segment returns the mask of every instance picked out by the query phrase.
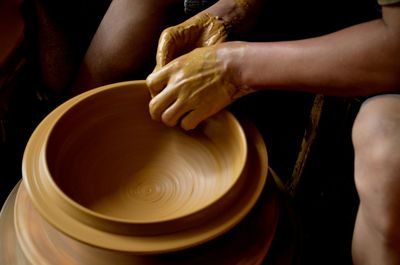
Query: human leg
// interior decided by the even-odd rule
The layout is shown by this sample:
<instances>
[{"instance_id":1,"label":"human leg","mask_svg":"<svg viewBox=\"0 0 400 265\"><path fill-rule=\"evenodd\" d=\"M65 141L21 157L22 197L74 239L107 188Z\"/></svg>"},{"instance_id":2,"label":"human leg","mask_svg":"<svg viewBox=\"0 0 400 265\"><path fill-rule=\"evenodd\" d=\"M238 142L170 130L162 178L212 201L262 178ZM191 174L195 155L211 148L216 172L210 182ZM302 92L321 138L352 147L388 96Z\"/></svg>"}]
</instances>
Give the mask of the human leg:
<instances>
[{"instance_id":1,"label":"human leg","mask_svg":"<svg viewBox=\"0 0 400 265\"><path fill-rule=\"evenodd\" d=\"M30 45L30 56L38 67L38 73L46 90L52 94L57 96L63 93L70 85L76 74L83 57L107 9L112 0L35 0L33 1L25 1L25 12L27 31L27 38Z\"/></svg>"},{"instance_id":2,"label":"human leg","mask_svg":"<svg viewBox=\"0 0 400 265\"><path fill-rule=\"evenodd\" d=\"M151 0L147 1L117 0L113 0L104 17L87 51L80 68L77 78L73 87L73 95L103 84L130 79L143 79L150 73L151 69L155 64L155 54L158 38L163 28L176 22L169 16L171 12L178 13L175 17L178 20L184 20L183 13L183 5L182 0L173 0L163 1Z\"/></svg>"},{"instance_id":3,"label":"human leg","mask_svg":"<svg viewBox=\"0 0 400 265\"><path fill-rule=\"evenodd\" d=\"M362 106L354 124L352 137L355 153L355 181L360 200L354 231L352 250L354 265L391 265L400 264L400 230L399 226L400 220L400 95L382 95L367 100Z\"/></svg>"}]
</instances>

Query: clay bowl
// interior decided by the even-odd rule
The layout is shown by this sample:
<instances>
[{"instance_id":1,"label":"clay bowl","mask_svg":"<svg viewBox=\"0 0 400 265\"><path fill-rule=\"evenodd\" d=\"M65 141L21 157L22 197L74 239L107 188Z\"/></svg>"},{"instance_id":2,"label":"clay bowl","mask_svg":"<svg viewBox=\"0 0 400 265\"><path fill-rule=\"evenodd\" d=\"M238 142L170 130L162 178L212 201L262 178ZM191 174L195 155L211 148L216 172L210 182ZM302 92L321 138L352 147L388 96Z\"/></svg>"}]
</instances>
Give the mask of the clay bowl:
<instances>
[{"instance_id":1,"label":"clay bowl","mask_svg":"<svg viewBox=\"0 0 400 265\"><path fill-rule=\"evenodd\" d=\"M204 265L260 265L269 251L277 226L279 211L277 198L271 181L266 182L267 155L263 139L255 127L248 123L240 121L247 137L248 158L242 179L244 179L240 196L236 196L235 207L227 207L219 217L211 220L202 226L191 231L175 233L168 235L149 240L143 237L139 238L136 243L140 242L142 246L151 241L158 246L180 246L180 242L184 242L186 247L192 239L211 234L216 230L221 231L245 215L242 221L219 237L194 247L162 254L144 255L139 255L129 252L115 251L80 242L61 232L53 226L38 213L26 191L25 185L17 185L10 195L0 213L0 264L29 264L36 265L47 264L70 265L86 265L90 264L103 265L113 264L120 265ZM127 237L115 235L102 236L115 245L120 247L121 243L127 242ZM67 224L68 215L59 210L60 220ZM72 227L89 236L91 230L86 230L79 226Z\"/></svg>"},{"instance_id":2,"label":"clay bowl","mask_svg":"<svg viewBox=\"0 0 400 265\"><path fill-rule=\"evenodd\" d=\"M186 132L178 128L169 128L161 123L151 120L148 111L149 94L143 80L110 85L87 92L68 101L55 110L38 126L27 145L23 162L23 174L24 184L33 203L45 220L61 231L75 239L105 248L109 247L134 252L159 252L168 251L168 247L150 243L144 247L125 242L129 238L141 237L140 242L185 230L196 228L218 216L224 207L230 207L235 202L244 182L242 174L246 163L247 153L246 137L240 125L233 115L228 112L222 112L202 124L194 131ZM207 236L211 238L228 229L224 228L189 241L188 246L205 241ZM108 235L118 235L119 246L106 241ZM180 243L180 248L185 248L184 243Z\"/></svg>"},{"instance_id":3,"label":"clay bowl","mask_svg":"<svg viewBox=\"0 0 400 265\"><path fill-rule=\"evenodd\" d=\"M199 265L203 264L216 265L260 265L269 251L270 246L274 236L278 221L279 209L274 187L267 177L266 170L268 166L267 152L262 138L256 128L247 122L241 121L247 139L248 155L245 168L239 181L243 181L240 192L240 196L235 196L234 207L226 207L221 214L201 226L174 233L155 236L129 236L102 232L72 219L70 215L59 208L51 200L41 200L41 195L36 193L35 200L41 202L40 212L37 206L32 203L32 194L26 190L32 187L31 182L27 186L26 179L15 187L0 212L0 264L30 264L35 265L48 264L71 265L86 265L90 264L103 265L111 264L124 265ZM42 138L43 134L34 134L32 137L35 141ZM147 255L151 251L162 252L168 249L168 253ZM223 234L210 241L210 235L216 235L216 231ZM83 241L74 239L74 234L80 234ZM199 239L208 240L202 244L195 246L190 244L199 244ZM43 209L52 214L43 215ZM51 224L62 225L63 230ZM114 250L108 246L114 246Z\"/></svg>"}]
</instances>

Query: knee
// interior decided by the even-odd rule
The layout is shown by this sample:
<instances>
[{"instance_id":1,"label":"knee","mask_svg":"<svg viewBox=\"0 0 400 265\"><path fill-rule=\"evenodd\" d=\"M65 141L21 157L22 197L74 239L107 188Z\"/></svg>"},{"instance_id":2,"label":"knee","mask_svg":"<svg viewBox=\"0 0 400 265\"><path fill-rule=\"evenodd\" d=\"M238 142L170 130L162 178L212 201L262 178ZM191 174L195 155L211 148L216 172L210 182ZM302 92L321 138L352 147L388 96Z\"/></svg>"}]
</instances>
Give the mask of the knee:
<instances>
[{"instance_id":1,"label":"knee","mask_svg":"<svg viewBox=\"0 0 400 265\"><path fill-rule=\"evenodd\" d=\"M355 154L355 180L356 186L360 199L360 205L370 222L383 236L386 240L399 242L400 238L400 230L398 230L398 223L400 220L400 132L400 96L392 95L374 97L364 103L361 108L353 126L352 136Z\"/></svg>"},{"instance_id":2,"label":"knee","mask_svg":"<svg viewBox=\"0 0 400 265\"><path fill-rule=\"evenodd\" d=\"M352 135L353 144L356 158L358 157L367 162L382 166L382 168L392 165L396 165L400 163L400 95L384 95L372 98L366 101L361 107L353 126Z\"/></svg>"}]
</instances>

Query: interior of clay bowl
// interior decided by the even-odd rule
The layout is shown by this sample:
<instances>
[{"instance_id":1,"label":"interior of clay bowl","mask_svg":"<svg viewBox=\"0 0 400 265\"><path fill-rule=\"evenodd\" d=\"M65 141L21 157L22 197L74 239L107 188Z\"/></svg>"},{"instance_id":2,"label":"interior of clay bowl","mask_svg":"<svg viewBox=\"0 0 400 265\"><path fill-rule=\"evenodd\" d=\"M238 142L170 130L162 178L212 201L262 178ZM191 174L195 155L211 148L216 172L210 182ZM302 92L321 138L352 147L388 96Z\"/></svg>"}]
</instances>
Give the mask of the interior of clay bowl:
<instances>
[{"instance_id":1,"label":"interior of clay bowl","mask_svg":"<svg viewBox=\"0 0 400 265\"><path fill-rule=\"evenodd\" d=\"M115 85L86 97L74 104L57 120L48 137L46 149L46 160L49 173L61 192L78 208L89 214L116 221L135 223L151 223L178 219L202 211L222 198L237 182L245 165L247 152L245 136L237 120L229 112L223 112L206 121L195 130L186 132L178 128L170 128L150 118L148 107L150 97L144 82L140 82L133 86Z\"/></svg>"}]
</instances>

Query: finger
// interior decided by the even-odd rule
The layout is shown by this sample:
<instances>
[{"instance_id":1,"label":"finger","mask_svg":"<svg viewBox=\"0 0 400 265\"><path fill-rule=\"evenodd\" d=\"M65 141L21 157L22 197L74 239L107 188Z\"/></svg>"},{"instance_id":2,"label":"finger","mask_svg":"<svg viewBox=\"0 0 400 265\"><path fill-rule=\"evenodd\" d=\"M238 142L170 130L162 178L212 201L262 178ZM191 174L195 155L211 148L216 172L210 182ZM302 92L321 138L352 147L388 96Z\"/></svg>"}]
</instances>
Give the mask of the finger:
<instances>
[{"instance_id":1,"label":"finger","mask_svg":"<svg viewBox=\"0 0 400 265\"><path fill-rule=\"evenodd\" d=\"M149 108L150 114L153 120L155 120L160 121L162 115L167 108L172 104L173 104L176 99L177 95L173 91L169 91L168 87L167 87L160 93L157 96L153 97L149 103Z\"/></svg>"},{"instance_id":2,"label":"finger","mask_svg":"<svg viewBox=\"0 0 400 265\"><path fill-rule=\"evenodd\" d=\"M162 33L159 39L159 41L156 56L156 69L154 70L158 70L162 67L166 65L172 60L175 49L175 45L174 41L173 34L170 29L165 29Z\"/></svg>"},{"instance_id":3,"label":"finger","mask_svg":"<svg viewBox=\"0 0 400 265\"><path fill-rule=\"evenodd\" d=\"M146 83L149 89L151 96L154 97L162 91L167 85L169 80L170 74L170 68L172 67L168 65L164 67L155 72L151 73L146 79Z\"/></svg>"},{"instance_id":4,"label":"finger","mask_svg":"<svg viewBox=\"0 0 400 265\"><path fill-rule=\"evenodd\" d=\"M208 115L199 109L195 109L189 113L182 119L181 123L181 127L185 130L191 130L197 127L199 123L208 118L211 115Z\"/></svg>"},{"instance_id":5,"label":"finger","mask_svg":"<svg viewBox=\"0 0 400 265\"><path fill-rule=\"evenodd\" d=\"M168 126L172 127L177 125L178 121L189 111L191 110L191 108L188 104L184 104L183 100L178 99L162 114L161 118L164 123Z\"/></svg>"},{"instance_id":6,"label":"finger","mask_svg":"<svg viewBox=\"0 0 400 265\"><path fill-rule=\"evenodd\" d=\"M225 41L227 37L227 34L221 30L219 31L208 39L205 43L205 46L211 46L216 44L221 43Z\"/></svg>"}]
</instances>

